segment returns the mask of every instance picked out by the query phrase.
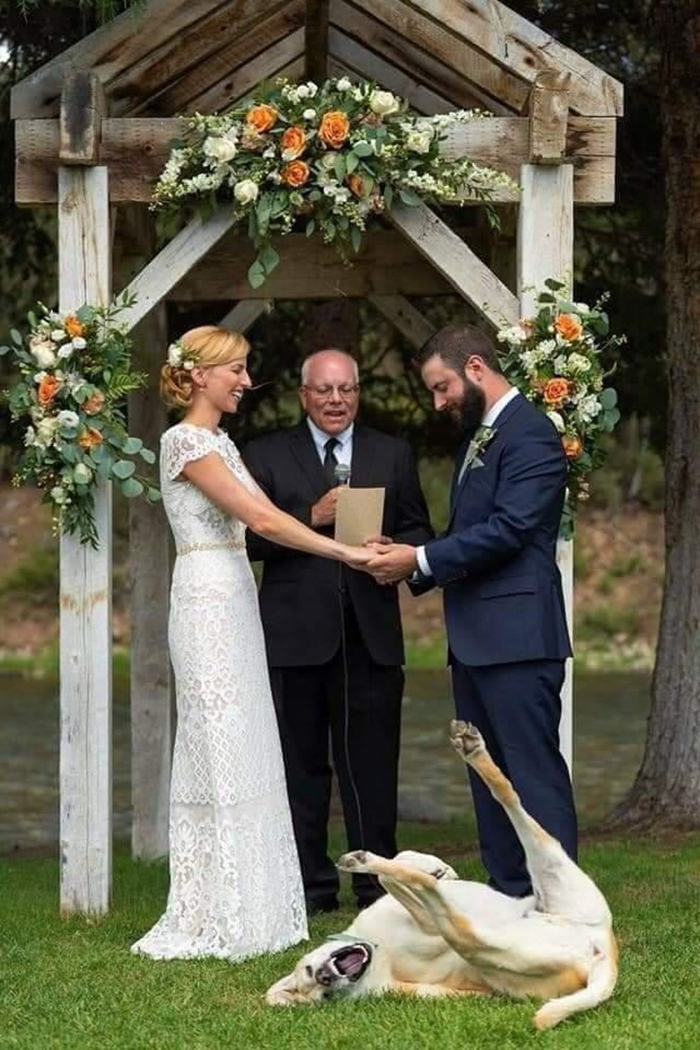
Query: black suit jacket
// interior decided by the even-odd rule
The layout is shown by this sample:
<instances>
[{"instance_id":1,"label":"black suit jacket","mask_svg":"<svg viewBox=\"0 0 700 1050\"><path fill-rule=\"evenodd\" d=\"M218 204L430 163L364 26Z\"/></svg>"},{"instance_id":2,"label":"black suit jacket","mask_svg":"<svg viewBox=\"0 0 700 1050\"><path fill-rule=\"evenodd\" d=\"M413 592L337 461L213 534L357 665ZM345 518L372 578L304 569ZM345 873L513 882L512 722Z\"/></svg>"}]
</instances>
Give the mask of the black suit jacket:
<instances>
[{"instance_id":1,"label":"black suit jacket","mask_svg":"<svg viewBox=\"0 0 700 1050\"><path fill-rule=\"evenodd\" d=\"M355 611L362 637L373 660L382 665L399 665L405 662L397 587L379 585L369 575L324 558L285 548L250 532L247 539L250 559L264 561L260 603L269 663L274 667L311 666L328 662L340 646L342 585ZM401 542L419 545L434 536L411 449L406 441L358 424L354 425L351 485L355 487L385 487L383 534ZM295 427L252 440L243 451L243 458L252 475L275 504L309 526L312 507L328 489L321 461L306 420ZM333 527L319 531L332 535Z\"/></svg>"}]
</instances>

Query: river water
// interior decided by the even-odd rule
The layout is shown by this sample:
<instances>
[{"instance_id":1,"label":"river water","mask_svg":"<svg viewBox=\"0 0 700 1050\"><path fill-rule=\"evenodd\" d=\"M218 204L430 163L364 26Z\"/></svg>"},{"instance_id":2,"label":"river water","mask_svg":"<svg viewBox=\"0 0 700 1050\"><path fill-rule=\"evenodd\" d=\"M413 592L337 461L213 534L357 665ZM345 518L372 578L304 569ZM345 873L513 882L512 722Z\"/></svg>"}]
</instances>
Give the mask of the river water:
<instances>
[{"instance_id":1,"label":"river water","mask_svg":"<svg viewBox=\"0 0 700 1050\"><path fill-rule=\"evenodd\" d=\"M58 699L55 685L8 675L0 677L0 766L2 770L2 792L0 798L0 853L51 846L58 840ZM600 817L622 796L631 783L642 759L649 700L649 675L634 672L626 674L578 674L575 683L575 757L574 774L577 802L583 825ZM453 715L447 673L439 670L409 670L406 681L400 782L401 814L405 819L449 820L467 815L471 812L462 766L447 743L447 726ZM128 687L116 682L114 706L114 825L116 838L128 839L130 826L130 740Z\"/></svg>"}]
</instances>

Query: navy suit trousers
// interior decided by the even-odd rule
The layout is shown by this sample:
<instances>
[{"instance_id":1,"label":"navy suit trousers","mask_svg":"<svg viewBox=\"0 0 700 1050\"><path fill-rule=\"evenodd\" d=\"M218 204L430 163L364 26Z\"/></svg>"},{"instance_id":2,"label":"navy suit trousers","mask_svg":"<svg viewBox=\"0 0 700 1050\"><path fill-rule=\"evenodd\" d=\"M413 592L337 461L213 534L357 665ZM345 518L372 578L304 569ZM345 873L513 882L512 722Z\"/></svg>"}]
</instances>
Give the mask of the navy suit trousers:
<instances>
[{"instance_id":1,"label":"navy suit trousers","mask_svg":"<svg viewBox=\"0 0 700 1050\"><path fill-rule=\"evenodd\" d=\"M569 771L559 749L560 692L564 676L564 660L540 660L488 666L466 667L452 656L453 685L457 717L474 724L481 732L491 756L512 783L526 811L557 839L572 858L577 857L577 820ZM532 892L524 854L516 834L502 806L495 800L478 776L469 771L477 820L482 860L489 874L489 884L508 895L519 897Z\"/></svg>"}]
</instances>

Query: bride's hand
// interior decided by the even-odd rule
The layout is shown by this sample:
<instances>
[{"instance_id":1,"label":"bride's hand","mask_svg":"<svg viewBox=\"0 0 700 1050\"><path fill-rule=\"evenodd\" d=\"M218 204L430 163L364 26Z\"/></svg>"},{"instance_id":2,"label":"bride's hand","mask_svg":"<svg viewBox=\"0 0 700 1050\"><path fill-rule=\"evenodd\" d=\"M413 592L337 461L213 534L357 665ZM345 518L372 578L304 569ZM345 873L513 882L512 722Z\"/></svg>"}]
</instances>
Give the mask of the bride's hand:
<instances>
[{"instance_id":1,"label":"bride's hand","mask_svg":"<svg viewBox=\"0 0 700 1050\"><path fill-rule=\"evenodd\" d=\"M347 545L343 545L343 553L342 558L343 562L351 568L360 570L365 568L369 562L374 557L374 553L371 549L364 547L356 547Z\"/></svg>"}]
</instances>

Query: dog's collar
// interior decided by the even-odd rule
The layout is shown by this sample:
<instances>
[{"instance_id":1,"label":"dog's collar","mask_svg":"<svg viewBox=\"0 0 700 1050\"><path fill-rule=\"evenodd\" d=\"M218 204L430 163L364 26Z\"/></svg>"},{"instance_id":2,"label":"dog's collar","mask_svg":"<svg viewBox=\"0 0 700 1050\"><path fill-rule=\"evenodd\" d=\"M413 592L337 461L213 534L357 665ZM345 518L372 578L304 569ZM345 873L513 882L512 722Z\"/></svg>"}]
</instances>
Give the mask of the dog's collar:
<instances>
[{"instance_id":1,"label":"dog's collar","mask_svg":"<svg viewBox=\"0 0 700 1050\"><path fill-rule=\"evenodd\" d=\"M351 944L366 944L375 949L379 948L377 944L369 941L365 938L361 938L342 932L327 936L326 940L333 941L339 941Z\"/></svg>"}]
</instances>

